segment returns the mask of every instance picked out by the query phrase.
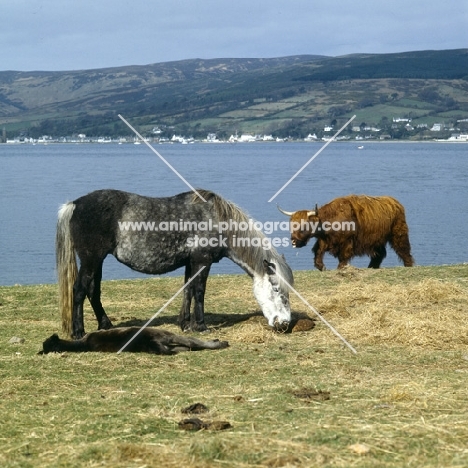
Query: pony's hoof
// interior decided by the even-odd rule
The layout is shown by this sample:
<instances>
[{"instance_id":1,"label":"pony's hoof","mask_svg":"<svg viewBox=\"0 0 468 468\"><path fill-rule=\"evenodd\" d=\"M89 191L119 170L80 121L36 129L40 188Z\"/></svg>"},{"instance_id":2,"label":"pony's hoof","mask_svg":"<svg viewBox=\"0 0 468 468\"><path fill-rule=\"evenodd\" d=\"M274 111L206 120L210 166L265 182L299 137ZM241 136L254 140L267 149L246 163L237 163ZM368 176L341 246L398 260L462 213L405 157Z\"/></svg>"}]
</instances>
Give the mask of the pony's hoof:
<instances>
[{"instance_id":1,"label":"pony's hoof","mask_svg":"<svg viewBox=\"0 0 468 468\"><path fill-rule=\"evenodd\" d=\"M211 329L207 328L205 324L194 324L191 326L191 330L195 332L198 332L202 334L207 334L211 333Z\"/></svg>"},{"instance_id":2,"label":"pony's hoof","mask_svg":"<svg viewBox=\"0 0 468 468\"><path fill-rule=\"evenodd\" d=\"M178 324L181 331L185 333L191 331L191 326L190 321L181 320L183 321L179 321Z\"/></svg>"}]
</instances>

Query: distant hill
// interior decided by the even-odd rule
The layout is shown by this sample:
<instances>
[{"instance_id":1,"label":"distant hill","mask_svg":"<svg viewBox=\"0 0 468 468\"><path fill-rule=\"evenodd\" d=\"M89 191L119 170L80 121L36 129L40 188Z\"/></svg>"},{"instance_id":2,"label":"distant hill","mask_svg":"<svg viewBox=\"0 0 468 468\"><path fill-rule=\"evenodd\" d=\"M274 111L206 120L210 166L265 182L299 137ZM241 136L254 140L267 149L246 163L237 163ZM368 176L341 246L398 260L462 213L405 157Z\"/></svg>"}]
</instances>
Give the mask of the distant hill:
<instances>
[{"instance_id":1,"label":"distant hill","mask_svg":"<svg viewBox=\"0 0 468 468\"><path fill-rule=\"evenodd\" d=\"M340 57L328 57L308 55L263 59L196 59L139 66L58 72L37 71L33 72L8 71L0 72L0 125L5 127L9 136L22 134L31 136L84 134L91 135L129 135L129 131L116 115L121 114L133 122L144 134L157 127L168 136L177 133L199 137L213 132L222 137L244 132L303 137L312 132L322 137L324 125L336 125L357 114L356 124L362 128L379 128L381 133L393 138L426 138L431 136L428 128L437 122L446 126L449 132L462 123L456 122L468 118L468 49L441 51L426 51L391 54L357 54ZM393 124L393 118L410 118L413 130Z\"/></svg>"}]
</instances>

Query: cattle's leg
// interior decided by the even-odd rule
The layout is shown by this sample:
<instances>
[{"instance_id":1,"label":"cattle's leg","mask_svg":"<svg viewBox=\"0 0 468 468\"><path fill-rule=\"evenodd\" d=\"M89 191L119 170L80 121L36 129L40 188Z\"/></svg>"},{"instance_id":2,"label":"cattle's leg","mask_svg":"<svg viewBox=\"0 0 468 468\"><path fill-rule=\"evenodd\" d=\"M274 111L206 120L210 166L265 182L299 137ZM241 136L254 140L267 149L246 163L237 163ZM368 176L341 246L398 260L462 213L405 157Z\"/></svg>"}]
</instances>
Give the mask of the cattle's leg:
<instances>
[{"instance_id":1,"label":"cattle's leg","mask_svg":"<svg viewBox=\"0 0 468 468\"><path fill-rule=\"evenodd\" d=\"M344 242L340 249L337 256L339 261L338 268L339 269L343 268L348 265L349 262L353 256L354 248L352 240L349 240Z\"/></svg>"},{"instance_id":2,"label":"cattle's leg","mask_svg":"<svg viewBox=\"0 0 468 468\"><path fill-rule=\"evenodd\" d=\"M367 268L371 268L378 269L386 256L386 250L385 246L382 245L375 248L375 250L372 256L371 255L371 260Z\"/></svg>"},{"instance_id":3,"label":"cattle's leg","mask_svg":"<svg viewBox=\"0 0 468 468\"><path fill-rule=\"evenodd\" d=\"M414 260L411 254L411 249L409 240L409 236L408 227L405 221L399 220L393 225L391 236L389 242L391 246L395 251L399 258L402 260L405 267L412 267L414 264Z\"/></svg>"},{"instance_id":4,"label":"cattle's leg","mask_svg":"<svg viewBox=\"0 0 468 468\"><path fill-rule=\"evenodd\" d=\"M108 329L112 328L112 324L110 320L105 312L101 302L101 290L102 268L102 261L96 268L93 276L90 282L87 295L96 316L98 323L98 329Z\"/></svg>"},{"instance_id":5,"label":"cattle's leg","mask_svg":"<svg viewBox=\"0 0 468 468\"><path fill-rule=\"evenodd\" d=\"M183 332L190 331L190 317L192 297L192 289L190 285L184 289L183 294L183 301L179 315L178 324ZM191 265L187 263L185 270L185 284L188 282L191 276Z\"/></svg>"},{"instance_id":6,"label":"cattle's leg","mask_svg":"<svg viewBox=\"0 0 468 468\"><path fill-rule=\"evenodd\" d=\"M312 251L314 255L314 265L318 270L323 271L326 269L324 264L323 261L323 257L325 253L326 249L326 246L324 242L323 243L320 239L318 240L317 240L312 249Z\"/></svg>"}]
</instances>

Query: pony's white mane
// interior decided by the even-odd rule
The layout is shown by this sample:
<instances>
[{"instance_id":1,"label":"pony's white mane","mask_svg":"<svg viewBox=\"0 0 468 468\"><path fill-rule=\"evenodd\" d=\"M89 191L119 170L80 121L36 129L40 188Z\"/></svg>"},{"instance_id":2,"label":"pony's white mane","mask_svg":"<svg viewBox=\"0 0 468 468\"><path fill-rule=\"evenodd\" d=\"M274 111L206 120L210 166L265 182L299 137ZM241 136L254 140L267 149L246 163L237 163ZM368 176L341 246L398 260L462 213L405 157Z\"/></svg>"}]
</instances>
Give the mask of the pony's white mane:
<instances>
[{"instance_id":1,"label":"pony's white mane","mask_svg":"<svg viewBox=\"0 0 468 468\"><path fill-rule=\"evenodd\" d=\"M267 249L260 246L252 246L252 242L244 242L248 245L241 245L233 240L241 237L248 240L259 239L261 244L264 245L263 240L267 238L264 233L252 226L249 230L231 229L225 232L228 242L229 247L240 266L245 265L260 275L264 275L264 260L276 264L279 275L280 287L283 292L289 291L286 282L293 285L293 277L292 272L284 257L278 253L274 247L270 245ZM197 189L197 191L208 203L212 203L214 207L219 221L233 222L229 224L238 227L240 223L248 223L252 218L236 204L223 198L215 193L207 190ZM192 203L203 203L198 195L194 194L192 199Z\"/></svg>"}]
</instances>

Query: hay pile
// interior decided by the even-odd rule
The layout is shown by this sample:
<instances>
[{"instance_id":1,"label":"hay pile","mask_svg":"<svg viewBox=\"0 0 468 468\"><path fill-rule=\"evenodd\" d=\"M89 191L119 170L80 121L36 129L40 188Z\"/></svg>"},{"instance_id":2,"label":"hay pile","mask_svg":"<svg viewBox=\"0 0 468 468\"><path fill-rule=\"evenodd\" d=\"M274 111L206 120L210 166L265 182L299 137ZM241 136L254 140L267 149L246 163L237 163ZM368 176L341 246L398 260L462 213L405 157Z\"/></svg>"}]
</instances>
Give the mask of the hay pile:
<instances>
[{"instance_id":1,"label":"hay pile","mask_svg":"<svg viewBox=\"0 0 468 468\"><path fill-rule=\"evenodd\" d=\"M313 306L350 341L357 344L399 344L407 346L424 347L436 349L455 349L468 344L468 291L457 284L436 279L425 279L405 284L394 284L374 278L368 282L370 273L355 273L351 280L347 278L341 280L333 291L327 291L326 296L319 293L307 296Z\"/></svg>"},{"instance_id":2,"label":"hay pile","mask_svg":"<svg viewBox=\"0 0 468 468\"><path fill-rule=\"evenodd\" d=\"M308 273L298 274L296 288L305 299L353 345L369 345L384 344L447 350L465 348L468 344L468 287L455 281L438 279L416 274L401 275L402 268L393 271L359 269L350 267L344 270L336 270L325 273L328 276L312 276ZM265 319L260 315L240 323L230 330L228 339L235 342L271 344L281 342L285 339L294 339L296 334L284 336L273 333L266 325ZM315 328L297 334L298 338L314 345L320 345L339 342L338 338L323 324L317 319ZM292 292L290 296L292 308L297 316L315 317L313 311L307 308Z\"/></svg>"}]
</instances>

